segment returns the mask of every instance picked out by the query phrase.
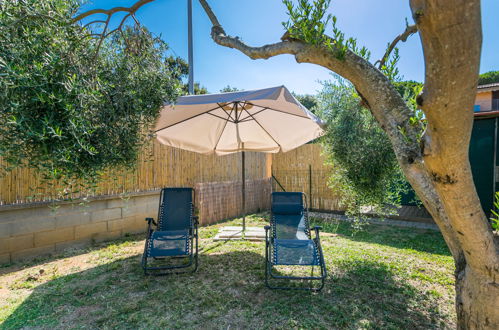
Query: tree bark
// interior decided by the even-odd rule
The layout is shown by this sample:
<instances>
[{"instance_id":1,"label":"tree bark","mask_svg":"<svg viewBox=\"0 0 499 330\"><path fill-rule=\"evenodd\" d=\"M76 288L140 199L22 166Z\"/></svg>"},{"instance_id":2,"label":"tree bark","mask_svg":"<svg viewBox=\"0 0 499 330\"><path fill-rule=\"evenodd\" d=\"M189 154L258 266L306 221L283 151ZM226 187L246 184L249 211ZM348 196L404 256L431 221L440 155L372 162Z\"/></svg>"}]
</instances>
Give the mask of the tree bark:
<instances>
[{"instance_id":1,"label":"tree bark","mask_svg":"<svg viewBox=\"0 0 499 330\"><path fill-rule=\"evenodd\" d=\"M499 329L498 315L499 299L499 284L490 282L490 278L481 276L473 272L469 266L456 273L456 302L457 324L457 329Z\"/></svg>"},{"instance_id":2,"label":"tree bark","mask_svg":"<svg viewBox=\"0 0 499 330\"><path fill-rule=\"evenodd\" d=\"M340 61L335 50L307 44L298 40L288 40L260 47L250 47L237 38L228 36L205 0L199 0L212 22L212 39L220 45L236 49L253 59L265 59L281 54L293 54L297 62L313 63L327 68L350 80L357 90L367 102L372 113L389 137L400 165L406 177L439 227L454 258L456 266L456 309L459 329L499 329L499 245L481 207L473 182L468 155L468 150L473 120L472 106L475 98L479 68L481 41L480 0L410 0L411 9L422 41L426 66L425 87L419 99L420 106L426 115L428 126L420 144L416 139L421 127L408 124L411 113L398 93L387 78L372 64L350 51Z\"/></svg>"}]
</instances>

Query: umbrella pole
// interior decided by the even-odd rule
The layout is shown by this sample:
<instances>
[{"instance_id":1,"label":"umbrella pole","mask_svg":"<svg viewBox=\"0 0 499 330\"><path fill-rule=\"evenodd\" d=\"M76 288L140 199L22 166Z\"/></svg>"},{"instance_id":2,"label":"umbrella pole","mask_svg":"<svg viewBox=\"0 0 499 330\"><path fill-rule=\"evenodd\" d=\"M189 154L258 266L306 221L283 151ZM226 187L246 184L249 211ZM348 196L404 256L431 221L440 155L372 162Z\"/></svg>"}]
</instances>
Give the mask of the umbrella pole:
<instances>
[{"instance_id":1,"label":"umbrella pole","mask_svg":"<svg viewBox=\"0 0 499 330\"><path fill-rule=\"evenodd\" d=\"M245 230L246 226L245 221L246 210L245 209L245 153L243 150L242 155L242 203L243 219L242 236L244 237Z\"/></svg>"},{"instance_id":2,"label":"umbrella pole","mask_svg":"<svg viewBox=\"0 0 499 330\"><path fill-rule=\"evenodd\" d=\"M194 95L194 79L193 46L193 39L192 16L192 0L187 0L188 14L188 92L190 95Z\"/></svg>"}]
</instances>

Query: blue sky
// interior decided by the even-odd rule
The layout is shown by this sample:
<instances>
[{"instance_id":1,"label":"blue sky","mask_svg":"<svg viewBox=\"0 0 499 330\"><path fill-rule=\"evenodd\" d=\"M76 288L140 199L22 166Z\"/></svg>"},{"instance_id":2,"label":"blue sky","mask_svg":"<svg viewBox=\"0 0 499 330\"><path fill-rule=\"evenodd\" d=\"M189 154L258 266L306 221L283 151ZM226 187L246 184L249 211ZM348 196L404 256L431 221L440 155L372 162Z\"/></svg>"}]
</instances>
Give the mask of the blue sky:
<instances>
[{"instance_id":1,"label":"blue sky","mask_svg":"<svg viewBox=\"0 0 499 330\"><path fill-rule=\"evenodd\" d=\"M198 1L193 0L194 42L194 73L195 81L199 82L214 94L227 85L247 90L282 85L300 94L314 93L321 88L319 81L331 78L328 70L312 64L298 64L291 55L283 55L266 60L251 60L237 51L216 45L210 38L211 25ZM412 22L409 1L393 0L332 0L330 11L339 18L337 24L347 36L357 38L357 42L371 50L373 60L379 59L384 52L388 43L405 28L405 18ZM284 32L281 22L287 20L285 8L280 0L208 0L215 13L228 34L239 37L250 45L261 45L278 41ZM170 45L172 54L187 59L187 0L158 0L141 8L136 17L154 33L159 34ZM483 44L481 66L481 72L499 69L499 4L498 0L482 0ZM399 44L400 54L399 70L405 79L424 81L424 67L422 50L419 37L415 34L405 43ZM109 8L117 6L129 6L134 0L94 0L83 8Z\"/></svg>"}]
</instances>

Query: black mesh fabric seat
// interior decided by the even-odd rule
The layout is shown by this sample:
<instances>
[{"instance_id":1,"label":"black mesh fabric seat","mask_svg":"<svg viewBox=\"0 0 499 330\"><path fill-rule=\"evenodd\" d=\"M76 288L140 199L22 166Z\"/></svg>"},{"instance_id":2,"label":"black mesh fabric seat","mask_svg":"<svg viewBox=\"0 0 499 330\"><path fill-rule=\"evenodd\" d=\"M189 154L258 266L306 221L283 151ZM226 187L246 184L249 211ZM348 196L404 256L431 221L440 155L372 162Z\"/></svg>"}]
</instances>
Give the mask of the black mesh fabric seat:
<instances>
[{"instance_id":1,"label":"black mesh fabric seat","mask_svg":"<svg viewBox=\"0 0 499 330\"><path fill-rule=\"evenodd\" d=\"M300 192L273 192L272 196L270 226L266 226L266 271L265 269L266 284L269 288L276 289L307 289L317 291L322 289L327 272L320 243L319 231L320 227L315 227L315 238L312 239L308 220L308 211L306 205L306 195ZM286 276L275 274L274 270L275 266L318 266L320 269L320 276ZM320 287L286 287L270 285L270 278L284 280L321 280Z\"/></svg>"},{"instance_id":2,"label":"black mesh fabric seat","mask_svg":"<svg viewBox=\"0 0 499 330\"><path fill-rule=\"evenodd\" d=\"M148 225L147 235L144 252L142 260L142 264L145 274L164 275L174 272L179 273L177 270L181 268L192 268L191 271L196 271L198 264L198 231L197 229L198 221L197 217L193 215L193 209L194 201L192 188L163 188L160 194L160 202L157 222L152 218L146 218ZM151 259L165 261L158 265L149 265ZM172 260L176 261L174 264Z\"/></svg>"},{"instance_id":3,"label":"black mesh fabric seat","mask_svg":"<svg viewBox=\"0 0 499 330\"><path fill-rule=\"evenodd\" d=\"M275 265L293 265L316 266L320 265L319 256L315 242L312 240L280 239L275 239L273 246L273 258L272 263Z\"/></svg>"},{"instance_id":4,"label":"black mesh fabric seat","mask_svg":"<svg viewBox=\"0 0 499 330\"><path fill-rule=\"evenodd\" d=\"M185 230L178 230L176 231L154 231L150 239L150 251L149 256L153 257L176 256L182 256L190 254L189 231Z\"/></svg>"}]
</instances>

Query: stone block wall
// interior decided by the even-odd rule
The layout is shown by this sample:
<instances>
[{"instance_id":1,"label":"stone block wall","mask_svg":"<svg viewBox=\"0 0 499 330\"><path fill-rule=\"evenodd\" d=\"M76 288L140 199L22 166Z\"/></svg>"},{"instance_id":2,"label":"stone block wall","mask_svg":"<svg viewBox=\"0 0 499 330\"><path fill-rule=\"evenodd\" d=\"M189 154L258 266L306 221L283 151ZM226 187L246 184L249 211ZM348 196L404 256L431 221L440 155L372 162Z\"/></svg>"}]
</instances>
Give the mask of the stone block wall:
<instances>
[{"instance_id":1,"label":"stone block wall","mask_svg":"<svg viewBox=\"0 0 499 330\"><path fill-rule=\"evenodd\" d=\"M100 242L115 239L130 234L145 232L147 227L145 217L157 218L159 199L159 191L134 193L125 199L117 196L102 197L81 205L66 203L59 204L55 210L49 203L40 203L0 206L0 264L22 260L64 251L71 248L88 246L94 242ZM201 183L195 185L196 205L201 225L205 225L214 222L241 215L241 182L221 182ZM259 180L250 180L246 181L247 213L263 210L269 207L271 185L269 178Z\"/></svg>"},{"instance_id":2,"label":"stone block wall","mask_svg":"<svg viewBox=\"0 0 499 330\"><path fill-rule=\"evenodd\" d=\"M0 264L49 254L70 248L87 246L94 242L99 242L114 239L129 234L144 232L146 228L145 217L156 217L158 209L159 191L133 196L125 200L117 196L92 201L84 205L64 204L58 205L57 209L49 208L50 204L46 204L0 207Z\"/></svg>"}]
</instances>

